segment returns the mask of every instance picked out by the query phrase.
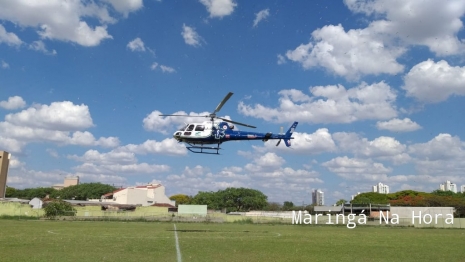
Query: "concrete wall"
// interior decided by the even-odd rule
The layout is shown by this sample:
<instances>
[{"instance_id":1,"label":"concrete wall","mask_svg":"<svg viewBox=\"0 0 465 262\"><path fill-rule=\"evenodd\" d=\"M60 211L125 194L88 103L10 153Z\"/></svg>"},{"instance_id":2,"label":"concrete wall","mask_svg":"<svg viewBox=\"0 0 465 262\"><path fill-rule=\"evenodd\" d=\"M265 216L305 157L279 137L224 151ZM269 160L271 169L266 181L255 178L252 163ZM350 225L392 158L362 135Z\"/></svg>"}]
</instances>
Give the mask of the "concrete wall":
<instances>
[{"instance_id":1,"label":"concrete wall","mask_svg":"<svg viewBox=\"0 0 465 262\"><path fill-rule=\"evenodd\" d=\"M181 215L197 215L206 216L207 214L207 205L178 205L178 214Z\"/></svg>"}]
</instances>

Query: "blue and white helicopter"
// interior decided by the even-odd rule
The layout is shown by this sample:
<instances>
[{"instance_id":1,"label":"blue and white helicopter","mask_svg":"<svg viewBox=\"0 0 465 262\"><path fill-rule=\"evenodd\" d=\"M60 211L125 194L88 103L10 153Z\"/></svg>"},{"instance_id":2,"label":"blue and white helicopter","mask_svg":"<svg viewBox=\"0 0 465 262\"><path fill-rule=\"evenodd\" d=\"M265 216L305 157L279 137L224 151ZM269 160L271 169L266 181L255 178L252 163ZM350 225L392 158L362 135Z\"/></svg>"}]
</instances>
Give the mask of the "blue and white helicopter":
<instances>
[{"instance_id":1,"label":"blue and white helicopter","mask_svg":"<svg viewBox=\"0 0 465 262\"><path fill-rule=\"evenodd\" d=\"M175 132L172 136L179 142L183 142L187 144L186 148L190 151L194 153L215 154L219 154L220 146L223 142L242 140L260 140L264 141L273 140L279 140L276 145L277 147L283 139L287 147L291 147L292 134L297 126L298 122L294 122L287 132L283 134L282 127L280 134L274 134L270 132L266 133L250 132L246 131L234 130L234 124L252 128L257 128L254 126L230 120L225 118L217 117L216 114L234 93L229 92L219 104L213 112L208 115L198 116L194 116L195 117L203 117L210 118L210 121L205 121L201 123L191 123L187 124L182 128ZM158 115L160 116L172 116L193 117L193 116L187 115L175 115L171 114L165 115ZM213 146L205 146L207 145L215 145Z\"/></svg>"}]
</instances>

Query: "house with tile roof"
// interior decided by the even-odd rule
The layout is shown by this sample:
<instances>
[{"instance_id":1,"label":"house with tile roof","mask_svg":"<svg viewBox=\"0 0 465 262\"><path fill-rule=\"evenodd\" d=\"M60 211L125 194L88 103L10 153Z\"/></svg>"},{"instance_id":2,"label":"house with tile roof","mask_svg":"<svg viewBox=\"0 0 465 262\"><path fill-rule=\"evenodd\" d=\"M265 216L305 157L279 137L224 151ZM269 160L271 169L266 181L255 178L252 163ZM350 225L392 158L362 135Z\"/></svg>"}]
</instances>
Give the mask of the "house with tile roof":
<instances>
[{"instance_id":1,"label":"house with tile roof","mask_svg":"<svg viewBox=\"0 0 465 262\"><path fill-rule=\"evenodd\" d=\"M102 195L101 199L93 199L88 201L96 201L106 203L120 204L129 205L133 205L150 206L162 204L165 205L169 205L175 208L175 201L169 199L165 194L165 187L160 184L148 184L143 186L136 186L118 189L112 192Z\"/></svg>"}]
</instances>

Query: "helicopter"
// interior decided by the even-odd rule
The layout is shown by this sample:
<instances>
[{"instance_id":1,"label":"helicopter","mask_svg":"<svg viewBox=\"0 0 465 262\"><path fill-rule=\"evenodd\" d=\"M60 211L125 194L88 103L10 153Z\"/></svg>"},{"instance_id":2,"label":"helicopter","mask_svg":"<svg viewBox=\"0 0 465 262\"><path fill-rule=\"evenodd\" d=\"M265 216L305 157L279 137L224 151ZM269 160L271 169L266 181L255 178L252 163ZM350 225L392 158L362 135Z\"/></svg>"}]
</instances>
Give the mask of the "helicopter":
<instances>
[{"instance_id":1,"label":"helicopter","mask_svg":"<svg viewBox=\"0 0 465 262\"><path fill-rule=\"evenodd\" d=\"M214 154L219 154L220 146L223 142L243 140L261 140L265 142L269 140L278 140L276 146L278 146L283 139L286 146L290 148L293 133L299 122L294 122L285 134L281 126L280 134L274 134L270 132L264 133L235 130L234 124L251 128L257 128L251 125L242 123L228 119L220 117L216 115L233 94L232 92L229 92L218 105L214 111L207 115L193 116L189 115L167 114L161 114L158 116L167 117L165 116L186 117L201 117L210 118L210 121L206 121L199 123L188 123L173 134L173 138L179 142L183 142L187 144L186 148L193 153Z\"/></svg>"}]
</instances>

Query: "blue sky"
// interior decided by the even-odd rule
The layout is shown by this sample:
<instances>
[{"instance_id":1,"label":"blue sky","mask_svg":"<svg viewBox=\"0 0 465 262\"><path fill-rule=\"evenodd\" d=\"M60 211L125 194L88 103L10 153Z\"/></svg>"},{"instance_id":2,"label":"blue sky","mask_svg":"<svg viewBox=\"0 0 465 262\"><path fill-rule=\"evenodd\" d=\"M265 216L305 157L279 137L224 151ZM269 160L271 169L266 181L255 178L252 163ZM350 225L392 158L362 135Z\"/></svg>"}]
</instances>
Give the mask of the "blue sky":
<instances>
[{"instance_id":1,"label":"blue sky","mask_svg":"<svg viewBox=\"0 0 465 262\"><path fill-rule=\"evenodd\" d=\"M348 199L357 192L366 192L379 182L389 185L392 192L409 189L431 192L447 179L459 186L465 184L464 100L465 90L465 37L464 26L465 2L460 0L432 1L397 0L293 1L258 2L223 0L177 1L133 0L123 1L54 0L35 3L24 0L0 1L0 149L13 153L7 185L18 188L45 186L62 183L64 177L78 175L82 182L99 182L123 186L137 185L155 181L166 185L167 195L179 193L194 195L199 191L214 191L228 187L248 187L263 191L273 202L310 203L312 189L324 190L326 204L332 204L341 198ZM271 142L252 141L223 143L220 156L192 154L172 138L172 133L186 122L200 121L196 118L158 117L159 114L184 113L194 115L210 113L228 92L235 93L217 115L256 126L259 132L279 132L280 125L287 129L294 120L299 122L291 149Z\"/></svg>"}]
</instances>

